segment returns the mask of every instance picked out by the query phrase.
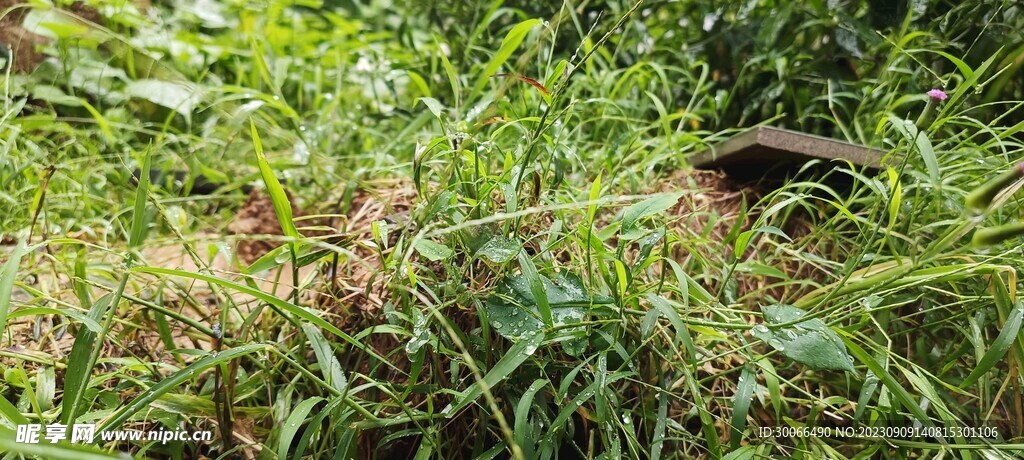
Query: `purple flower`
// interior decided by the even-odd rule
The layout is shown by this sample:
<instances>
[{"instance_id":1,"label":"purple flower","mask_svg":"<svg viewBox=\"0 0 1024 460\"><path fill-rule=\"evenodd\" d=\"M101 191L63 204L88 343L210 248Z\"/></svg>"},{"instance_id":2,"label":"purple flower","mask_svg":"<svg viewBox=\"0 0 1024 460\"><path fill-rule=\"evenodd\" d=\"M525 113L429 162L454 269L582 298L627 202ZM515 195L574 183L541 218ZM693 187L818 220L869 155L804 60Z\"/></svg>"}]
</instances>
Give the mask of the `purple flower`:
<instances>
[{"instance_id":1,"label":"purple flower","mask_svg":"<svg viewBox=\"0 0 1024 460\"><path fill-rule=\"evenodd\" d=\"M940 89L932 89L926 93L929 98L936 103L941 102L947 99L948 97L947 93L946 93Z\"/></svg>"}]
</instances>

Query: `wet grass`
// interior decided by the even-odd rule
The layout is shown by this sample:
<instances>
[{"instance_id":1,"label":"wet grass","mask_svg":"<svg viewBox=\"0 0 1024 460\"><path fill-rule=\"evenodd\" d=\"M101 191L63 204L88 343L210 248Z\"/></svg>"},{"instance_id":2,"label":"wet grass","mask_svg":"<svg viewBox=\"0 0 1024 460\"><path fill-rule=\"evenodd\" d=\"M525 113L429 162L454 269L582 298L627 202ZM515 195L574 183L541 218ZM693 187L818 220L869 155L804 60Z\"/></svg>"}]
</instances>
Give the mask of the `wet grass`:
<instances>
[{"instance_id":1,"label":"wet grass","mask_svg":"<svg viewBox=\"0 0 1024 460\"><path fill-rule=\"evenodd\" d=\"M32 5L26 18L53 40L42 49L51 57L28 74L6 71L0 117L0 261L0 366L0 446L13 457L71 458L120 452L155 458L519 458L1016 457L1023 446L1020 268L1024 264L1018 232L1020 175L1011 170L1022 159L1012 63L1013 49L978 58L914 17L868 42L877 61L855 81L806 67L754 91L774 55L756 56L723 83L721 61L672 51L670 36L651 25L675 6L608 4L603 13L569 5L544 11L474 3L392 12L378 4L330 9L271 2L265 5L196 2L185 6L103 3L94 17ZM686 157L756 121L835 134L888 152L883 171L863 170L837 162L758 182L739 182L688 167ZM97 442L89 446L15 444L17 424L96 423L98 428L211 430L213 442ZM924 427L948 436L872 437L891 427ZM804 436L782 428L851 429L860 436ZM776 53L790 57L801 48L782 27ZM708 37L721 37L735 22L711 25ZM984 439L959 431L961 427L992 428ZM943 87L949 99L936 102L924 92ZM779 6L780 18L803 11Z\"/></svg>"}]
</instances>

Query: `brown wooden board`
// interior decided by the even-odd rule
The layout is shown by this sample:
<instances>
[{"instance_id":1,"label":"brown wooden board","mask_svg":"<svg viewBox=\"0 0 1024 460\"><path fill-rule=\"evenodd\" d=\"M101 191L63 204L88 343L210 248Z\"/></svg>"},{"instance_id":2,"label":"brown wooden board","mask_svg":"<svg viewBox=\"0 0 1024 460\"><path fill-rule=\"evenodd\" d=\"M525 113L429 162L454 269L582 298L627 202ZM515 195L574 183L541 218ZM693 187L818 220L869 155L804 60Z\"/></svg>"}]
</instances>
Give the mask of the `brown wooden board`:
<instances>
[{"instance_id":1,"label":"brown wooden board","mask_svg":"<svg viewBox=\"0 0 1024 460\"><path fill-rule=\"evenodd\" d=\"M881 167L882 151L842 141L774 127L757 127L694 155L689 161L692 166L701 169L712 169L716 168L733 169L763 168L764 170L780 164L804 163L813 159L849 161L855 165L877 169Z\"/></svg>"}]
</instances>

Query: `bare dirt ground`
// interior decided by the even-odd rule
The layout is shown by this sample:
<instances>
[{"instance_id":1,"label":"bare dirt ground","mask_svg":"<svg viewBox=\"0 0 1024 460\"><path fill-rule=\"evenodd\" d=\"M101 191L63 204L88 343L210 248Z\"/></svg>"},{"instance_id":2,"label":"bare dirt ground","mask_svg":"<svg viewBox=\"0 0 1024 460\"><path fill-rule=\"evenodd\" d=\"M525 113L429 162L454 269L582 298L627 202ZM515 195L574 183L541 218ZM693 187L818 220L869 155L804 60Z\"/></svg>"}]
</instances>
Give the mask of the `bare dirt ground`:
<instances>
[{"instance_id":1,"label":"bare dirt ground","mask_svg":"<svg viewBox=\"0 0 1024 460\"><path fill-rule=\"evenodd\" d=\"M311 218L317 223L327 223L337 231L348 235L353 243L347 246L351 256L340 258L338 265L318 268L313 264L299 268L299 279L305 281L303 303L320 309L332 317L333 322L351 327L375 321L386 296L385 288L389 281L383 273L378 253L367 242L373 239L371 225L374 221L391 222L392 242L403 229L398 222L407 217L416 199L414 187L405 179L371 183L354 192L348 212L340 215L321 209L325 217L310 215L292 200L293 215L301 220ZM188 246L172 238L164 245L156 241L142 251L143 263L149 266L208 273L228 277L238 276L239 268L230 251L234 251L239 263L249 265L280 244L281 229L268 196L254 189L226 228L227 236L209 232L192 235ZM681 172L659 184L652 192L681 190L687 191L672 214L680 217L670 220L670 230L690 234L703 232L711 224L709 239L720 241L740 219L749 219L751 214L741 212L744 200L751 204L761 193L756 189L733 181L721 173L705 171ZM177 309L180 314L212 325L228 295L243 313L256 304L256 299L235 293L216 292L205 284L183 280L158 285L155 277L135 276L131 287ZM64 357L70 350L74 335L65 333L61 324L52 324L52 319L26 316L11 319L9 333L0 343L12 353L40 352L52 358ZM266 292L288 299L292 289L289 263L257 276L258 286ZM41 277L35 280L37 287L69 305L76 304L69 279ZM134 337L143 355L158 356L166 351L153 331L143 334ZM175 334L179 347L210 349L209 341L197 336L194 331L177 330ZM140 321L150 321L141 309L132 311ZM756 289L757 280L752 277L748 289ZM105 289L94 289L94 297L105 294ZM106 263L114 264L116 257L110 254ZM24 302L28 297L23 290L18 293ZM738 223L746 228L750 221ZM676 257L691 257L687 253Z\"/></svg>"},{"instance_id":2,"label":"bare dirt ground","mask_svg":"<svg viewBox=\"0 0 1024 460\"><path fill-rule=\"evenodd\" d=\"M29 73L46 57L37 50L37 45L45 44L50 40L45 37L25 30L22 26L23 20L28 9L23 7L24 2L15 0L0 0L0 43L10 49L12 62L7 65L12 66L12 70L17 73Z\"/></svg>"}]
</instances>

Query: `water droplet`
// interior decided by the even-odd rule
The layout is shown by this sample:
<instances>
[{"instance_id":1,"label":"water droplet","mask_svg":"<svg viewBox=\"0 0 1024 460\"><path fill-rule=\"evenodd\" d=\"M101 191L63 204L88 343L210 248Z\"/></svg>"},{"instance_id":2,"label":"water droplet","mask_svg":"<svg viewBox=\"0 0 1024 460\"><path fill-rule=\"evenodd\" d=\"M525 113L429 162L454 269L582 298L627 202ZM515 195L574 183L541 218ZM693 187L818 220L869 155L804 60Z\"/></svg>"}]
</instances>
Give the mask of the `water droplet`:
<instances>
[{"instance_id":1,"label":"water droplet","mask_svg":"<svg viewBox=\"0 0 1024 460\"><path fill-rule=\"evenodd\" d=\"M501 322L497 321L493 321L492 324L495 328L499 328L499 329L503 327L503 325Z\"/></svg>"},{"instance_id":2,"label":"water droplet","mask_svg":"<svg viewBox=\"0 0 1024 460\"><path fill-rule=\"evenodd\" d=\"M759 333L766 333L769 331L768 327L763 324L759 324L754 327L755 331Z\"/></svg>"}]
</instances>

